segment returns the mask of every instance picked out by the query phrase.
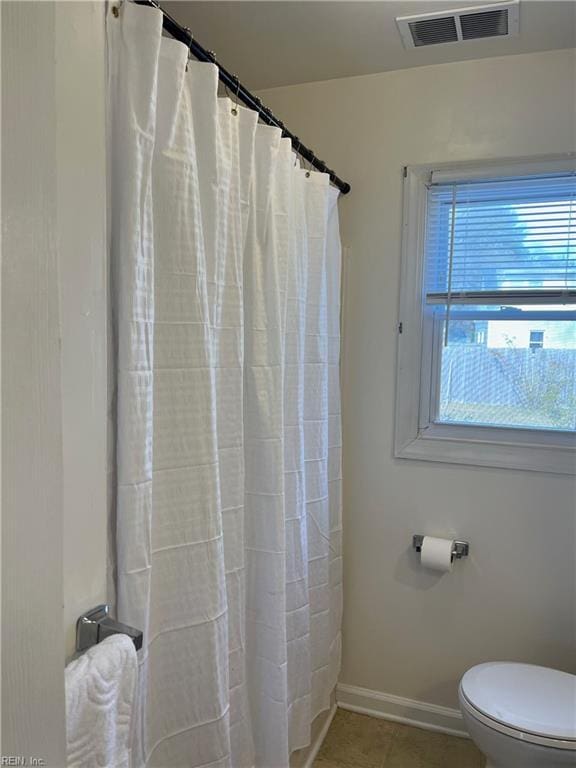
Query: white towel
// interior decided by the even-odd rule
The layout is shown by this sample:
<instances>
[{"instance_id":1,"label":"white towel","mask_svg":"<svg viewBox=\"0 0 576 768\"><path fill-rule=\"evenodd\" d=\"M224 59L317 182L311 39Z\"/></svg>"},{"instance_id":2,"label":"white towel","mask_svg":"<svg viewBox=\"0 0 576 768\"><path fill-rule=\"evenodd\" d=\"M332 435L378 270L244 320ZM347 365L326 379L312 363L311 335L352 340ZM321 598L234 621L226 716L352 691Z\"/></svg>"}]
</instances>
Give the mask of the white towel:
<instances>
[{"instance_id":1,"label":"white towel","mask_svg":"<svg viewBox=\"0 0 576 768\"><path fill-rule=\"evenodd\" d=\"M67 768L129 768L131 747L131 724L137 677L137 654L133 643L127 636L118 634L110 637L90 649L65 668L67 731Z\"/></svg>"}]
</instances>

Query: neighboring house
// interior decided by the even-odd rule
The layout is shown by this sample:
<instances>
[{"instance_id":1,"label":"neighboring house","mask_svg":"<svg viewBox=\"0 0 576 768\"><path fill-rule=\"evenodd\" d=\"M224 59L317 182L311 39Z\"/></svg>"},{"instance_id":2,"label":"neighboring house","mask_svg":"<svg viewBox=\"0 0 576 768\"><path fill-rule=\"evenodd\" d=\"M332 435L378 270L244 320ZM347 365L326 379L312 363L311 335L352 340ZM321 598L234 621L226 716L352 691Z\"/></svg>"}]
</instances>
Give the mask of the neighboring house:
<instances>
[{"instance_id":1,"label":"neighboring house","mask_svg":"<svg viewBox=\"0 0 576 768\"><path fill-rule=\"evenodd\" d=\"M459 344L481 346L493 349L502 348L529 349L549 349L576 350L576 320L561 321L555 320L463 320L454 319L450 322L448 337L450 345Z\"/></svg>"},{"instance_id":2,"label":"neighboring house","mask_svg":"<svg viewBox=\"0 0 576 768\"><path fill-rule=\"evenodd\" d=\"M504 348L509 347L539 349L537 348L576 350L576 321L547 321L543 320L519 321L488 321L487 326L487 339L486 343L489 348Z\"/></svg>"}]
</instances>

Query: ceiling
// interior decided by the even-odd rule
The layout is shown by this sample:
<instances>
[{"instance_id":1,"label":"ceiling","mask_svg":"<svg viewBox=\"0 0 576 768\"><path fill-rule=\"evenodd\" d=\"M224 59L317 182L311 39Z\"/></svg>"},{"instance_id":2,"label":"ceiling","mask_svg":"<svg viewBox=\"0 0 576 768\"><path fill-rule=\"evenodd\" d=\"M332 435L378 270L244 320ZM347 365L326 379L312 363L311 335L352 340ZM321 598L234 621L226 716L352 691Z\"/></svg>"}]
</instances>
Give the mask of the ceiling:
<instances>
[{"instance_id":1,"label":"ceiling","mask_svg":"<svg viewBox=\"0 0 576 768\"><path fill-rule=\"evenodd\" d=\"M484 5L482 0L360 0L353 1L311 0L272 1L176 0L164 2L160 4L182 24L190 28L195 38L205 47L216 52L217 59L250 89L260 89L456 61L571 47L576 47L576 3L571 0L520 0L520 37L508 39L476 40L408 50L404 48L395 23L395 16Z\"/></svg>"}]
</instances>

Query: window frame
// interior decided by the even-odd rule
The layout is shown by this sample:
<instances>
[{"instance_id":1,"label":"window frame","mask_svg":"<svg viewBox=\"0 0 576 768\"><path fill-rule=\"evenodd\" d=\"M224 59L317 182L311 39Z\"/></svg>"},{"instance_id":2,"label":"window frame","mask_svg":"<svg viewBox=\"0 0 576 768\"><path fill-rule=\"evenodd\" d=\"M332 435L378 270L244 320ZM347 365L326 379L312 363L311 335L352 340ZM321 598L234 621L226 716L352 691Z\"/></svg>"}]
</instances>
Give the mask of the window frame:
<instances>
[{"instance_id":1,"label":"window frame","mask_svg":"<svg viewBox=\"0 0 576 768\"><path fill-rule=\"evenodd\" d=\"M397 458L547 472L576 475L576 433L540 429L435 423L432 419L434 399L438 398L438 377L439 323L426 318L426 313L434 314L434 307L425 304L424 285L424 253L426 229L427 188L433 173L440 173L448 179L459 180L502 176L535 174L576 168L576 154L569 154L531 160L511 160L470 164L409 166L404 169L402 240L402 258L398 331L395 431L394 453Z\"/></svg>"}]
</instances>

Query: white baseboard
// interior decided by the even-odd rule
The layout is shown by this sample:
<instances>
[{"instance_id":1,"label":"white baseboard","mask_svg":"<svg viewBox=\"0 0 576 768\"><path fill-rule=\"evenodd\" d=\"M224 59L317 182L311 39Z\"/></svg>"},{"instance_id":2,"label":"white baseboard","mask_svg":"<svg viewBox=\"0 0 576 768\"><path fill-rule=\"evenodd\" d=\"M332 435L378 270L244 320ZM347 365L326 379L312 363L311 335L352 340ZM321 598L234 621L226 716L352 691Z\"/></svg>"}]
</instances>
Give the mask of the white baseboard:
<instances>
[{"instance_id":1,"label":"white baseboard","mask_svg":"<svg viewBox=\"0 0 576 768\"><path fill-rule=\"evenodd\" d=\"M465 730L461 713L457 710L424 702L409 699L381 692L355 686L343 684L338 684L336 691L337 706L343 709L388 720L402 723L429 730L465 738L470 738Z\"/></svg>"},{"instance_id":2,"label":"white baseboard","mask_svg":"<svg viewBox=\"0 0 576 768\"><path fill-rule=\"evenodd\" d=\"M310 751L303 768L311 768L329 729L337 708L337 704L334 704L322 728L314 742L310 747Z\"/></svg>"}]
</instances>

